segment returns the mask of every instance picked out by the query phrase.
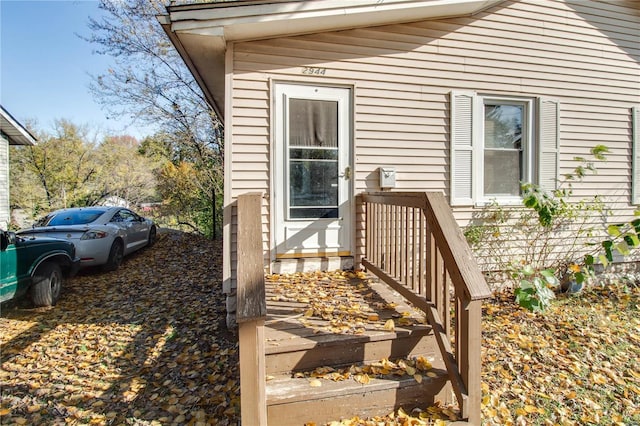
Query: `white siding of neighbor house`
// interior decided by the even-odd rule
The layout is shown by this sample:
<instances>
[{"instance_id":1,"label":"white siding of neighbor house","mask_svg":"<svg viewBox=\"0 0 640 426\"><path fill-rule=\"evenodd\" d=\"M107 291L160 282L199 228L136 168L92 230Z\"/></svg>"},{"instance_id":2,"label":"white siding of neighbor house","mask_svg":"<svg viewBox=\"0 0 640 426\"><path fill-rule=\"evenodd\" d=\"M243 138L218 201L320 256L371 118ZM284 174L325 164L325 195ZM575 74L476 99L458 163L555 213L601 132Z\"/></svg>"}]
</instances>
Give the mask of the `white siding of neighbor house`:
<instances>
[{"instance_id":1,"label":"white siding of neighbor house","mask_svg":"<svg viewBox=\"0 0 640 426\"><path fill-rule=\"evenodd\" d=\"M9 201L9 142L4 136L0 135L0 229L7 230L10 218Z\"/></svg>"},{"instance_id":2,"label":"white siding of neighbor house","mask_svg":"<svg viewBox=\"0 0 640 426\"><path fill-rule=\"evenodd\" d=\"M574 155L587 156L590 148L602 143L611 149L607 162L598 165L598 173L574 185L576 196L606 195L621 218L632 214L631 195L632 168L631 108L640 102L640 3L628 1L605 3L580 0L574 2L525 0L514 2L507 1L471 17L461 17L233 44L232 112L226 132L231 174L227 175L232 199L245 192L258 191L270 195L271 163L270 86L277 81L350 86L354 87L354 194L378 190L378 166L395 166L397 191L441 191L449 195L450 174L449 141L449 94L453 90L536 98L547 97L560 101L560 175L575 168ZM461 225L466 225L476 210L472 207L459 207L454 212ZM314 77L301 74L304 66L327 68L325 75ZM263 211L266 248L270 237L268 199Z\"/></svg>"}]
</instances>

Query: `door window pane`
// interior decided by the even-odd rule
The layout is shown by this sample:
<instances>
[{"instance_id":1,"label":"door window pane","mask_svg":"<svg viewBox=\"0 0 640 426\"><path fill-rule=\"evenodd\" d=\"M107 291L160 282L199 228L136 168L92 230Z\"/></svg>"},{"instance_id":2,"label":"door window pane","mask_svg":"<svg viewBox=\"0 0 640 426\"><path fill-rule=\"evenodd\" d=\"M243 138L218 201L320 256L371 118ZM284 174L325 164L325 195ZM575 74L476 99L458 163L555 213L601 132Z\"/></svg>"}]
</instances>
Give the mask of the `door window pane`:
<instances>
[{"instance_id":1,"label":"door window pane","mask_svg":"<svg viewBox=\"0 0 640 426\"><path fill-rule=\"evenodd\" d=\"M289 146L306 147L313 147L338 148L338 102L332 101L301 99L290 99L289 106Z\"/></svg>"},{"instance_id":2,"label":"door window pane","mask_svg":"<svg viewBox=\"0 0 640 426\"><path fill-rule=\"evenodd\" d=\"M291 206L337 206L337 166L336 162L327 162L299 161L298 160L290 162L290 174Z\"/></svg>"},{"instance_id":3,"label":"door window pane","mask_svg":"<svg viewBox=\"0 0 640 426\"><path fill-rule=\"evenodd\" d=\"M298 99L290 99L289 108L289 134L288 149L289 171L289 219L338 218L338 103L334 101L329 101Z\"/></svg>"}]
</instances>

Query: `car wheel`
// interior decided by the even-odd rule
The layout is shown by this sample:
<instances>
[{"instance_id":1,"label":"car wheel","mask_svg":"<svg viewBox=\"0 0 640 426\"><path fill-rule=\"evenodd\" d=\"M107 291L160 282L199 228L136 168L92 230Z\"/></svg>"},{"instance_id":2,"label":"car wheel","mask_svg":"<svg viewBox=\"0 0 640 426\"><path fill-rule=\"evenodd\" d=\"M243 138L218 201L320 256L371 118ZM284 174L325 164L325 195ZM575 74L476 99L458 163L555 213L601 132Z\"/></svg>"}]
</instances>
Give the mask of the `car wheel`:
<instances>
[{"instance_id":1,"label":"car wheel","mask_svg":"<svg viewBox=\"0 0 640 426\"><path fill-rule=\"evenodd\" d=\"M34 305L39 306L51 306L56 304L60 295L63 282L63 278L61 270L58 264L50 262L48 262L39 266L33 276L31 290L31 298Z\"/></svg>"},{"instance_id":2,"label":"car wheel","mask_svg":"<svg viewBox=\"0 0 640 426\"><path fill-rule=\"evenodd\" d=\"M154 245L156 241L157 235L157 231L155 226L152 226L149 232L148 241L148 245L149 247Z\"/></svg>"},{"instance_id":3,"label":"car wheel","mask_svg":"<svg viewBox=\"0 0 640 426\"><path fill-rule=\"evenodd\" d=\"M112 244L107 262L104 266L103 269L107 271L112 271L118 269L122 262L124 255L124 246L122 240L116 239Z\"/></svg>"}]
</instances>

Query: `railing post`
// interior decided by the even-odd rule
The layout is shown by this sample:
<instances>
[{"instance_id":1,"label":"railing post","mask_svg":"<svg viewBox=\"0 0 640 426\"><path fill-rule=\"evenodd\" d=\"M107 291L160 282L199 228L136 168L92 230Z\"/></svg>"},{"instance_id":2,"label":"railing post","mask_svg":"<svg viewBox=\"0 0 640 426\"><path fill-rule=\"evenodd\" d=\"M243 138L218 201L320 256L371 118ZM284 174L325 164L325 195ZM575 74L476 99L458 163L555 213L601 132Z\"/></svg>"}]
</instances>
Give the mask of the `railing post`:
<instances>
[{"instance_id":1,"label":"railing post","mask_svg":"<svg viewBox=\"0 0 640 426\"><path fill-rule=\"evenodd\" d=\"M264 272L264 263L261 213L262 193L250 193L239 196L238 201L237 255L239 260L237 264L237 309L236 318L239 328L239 350L241 405L241 421L243 425L267 426L266 392L265 341L264 330L266 311Z\"/></svg>"},{"instance_id":2,"label":"railing post","mask_svg":"<svg viewBox=\"0 0 640 426\"><path fill-rule=\"evenodd\" d=\"M463 416L468 418L469 422L476 425L481 425L481 400L482 396L481 385L481 358L479 355L481 352L481 334L482 300L471 301L465 304L458 300L457 313L459 315L457 335L456 339L458 367L462 378L466 386L468 397L466 400L466 406L461 407Z\"/></svg>"}]
</instances>

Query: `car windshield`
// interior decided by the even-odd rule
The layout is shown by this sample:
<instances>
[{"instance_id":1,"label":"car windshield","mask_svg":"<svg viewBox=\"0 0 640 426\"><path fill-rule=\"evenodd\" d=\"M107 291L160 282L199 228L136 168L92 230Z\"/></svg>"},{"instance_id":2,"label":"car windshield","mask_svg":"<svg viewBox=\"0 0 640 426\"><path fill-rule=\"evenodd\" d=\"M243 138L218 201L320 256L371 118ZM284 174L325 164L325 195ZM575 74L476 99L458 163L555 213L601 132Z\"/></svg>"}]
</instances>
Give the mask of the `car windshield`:
<instances>
[{"instance_id":1,"label":"car windshield","mask_svg":"<svg viewBox=\"0 0 640 426\"><path fill-rule=\"evenodd\" d=\"M102 210L89 209L85 210L60 212L46 217L37 222L36 226L53 226L76 225L87 224L94 221L105 212Z\"/></svg>"}]
</instances>

